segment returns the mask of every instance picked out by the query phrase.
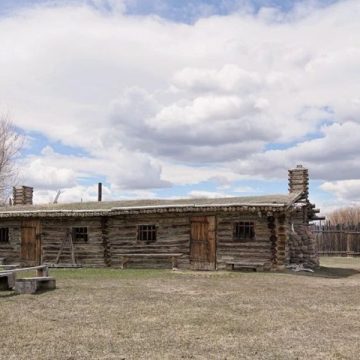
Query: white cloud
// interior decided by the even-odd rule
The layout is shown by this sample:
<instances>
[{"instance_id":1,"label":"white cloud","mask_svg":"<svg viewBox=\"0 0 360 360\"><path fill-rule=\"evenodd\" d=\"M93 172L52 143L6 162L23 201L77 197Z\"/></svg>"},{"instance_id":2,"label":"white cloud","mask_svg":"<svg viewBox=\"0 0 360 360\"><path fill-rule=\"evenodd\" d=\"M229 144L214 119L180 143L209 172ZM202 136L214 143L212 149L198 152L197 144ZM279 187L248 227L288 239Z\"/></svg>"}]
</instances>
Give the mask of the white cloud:
<instances>
[{"instance_id":1,"label":"white cloud","mask_svg":"<svg viewBox=\"0 0 360 360\"><path fill-rule=\"evenodd\" d=\"M214 181L221 186L228 185L237 180L243 178L230 169L229 169L220 165L214 166L201 166L196 167L162 162L162 168L163 168L162 172L164 179L176 185L193 185L199 183L203 181Z\"/></svg>"},{"instance_id":2,"label":"white cloud","mask_svg":"<svg viewBox=\"0 0 360 360\"><path fill-rule=\"evenodd\" d=\"M40 156L30 156L24 159L21 163L21 173L20 180L28 185L36 187L40 189L61 189L76 185L75 179L82 179L96 183L98 178L105 177L106 181L115 187L121 189L145 189L152 188L167 187L171 185L170 181L163 180L161 176L161 165L151 160L148 156L121 150L114 148L108 153L99 153L97 157L91 157L71 155L64 155L57 153L50 147L46 147Z\"/></svg>"},{"instance_id":3,"label":"white cloud","mask_svg":"<svg viewBox=\"0 0 360 360\"><path fill-rule=\"evenodd\" d=\"M209 191L198 190L194 190L189 192L187 197L196 199L197 198L222 198L232 196L228 194L223 192Z\"/></svg>"},{"instance_id":4,"label":"white cloud","mask_svg":"<svg viewBox=\"0 0 360 360\"><path fill-rule=\"evenodd\" d=\"M238 193L258 193L259 191L254 188L250 186L239 186L234 189L233 188L233 192Z\"/></svg>"},{"instance_id":5,"label":"white cloud","mask_svg":"<svg viewBox=\"0 0 360 360\"><path fill-rule=\"evenodd\" d=\"M258 154L254 154L244 161L240 161L236 162L237 171L245 173L250 173L254 175L272 176L279 177L295 164L302 164L310 169L312 178L333 180L360 177L360 159L357 148L360 141L360 124L352 122L347 122L342 124L335 123L330 125L323 126L321 130L322 137L310 140L305 140L287 149L281 150L271 150Z\"/></svg>"},{"instance_id":6,"label":"white cloud","mask_svg":"<svg viewBox=\"0 0 360 360\"><path fill-rule=\"evenodd\" d=\"M243 93L247 94L255 90L259 90L262 85L263 85L262 80L258 73L247 71L233 64L226 64L218 71L213 69L187 68L183 69L174 75L173 84L180 89L203 93L204 92L208 92Z\"/></svg>"},{"instance_id":7,"label":"white cloud","mask_svg":"<svg viewBox=\"0 0 360 360\"><path fill-rule=\"evenodd\" d=\"M33 182L44 189L72 186L82 178L104 176L110 184L120 189L137 190L168 186L172 183L194 183L224 174L227 179L257 175L283 177L287 168L299 163L309 166L315 177L329 180L352 179L359 176L360 160L357 149L360 113L360 46L355 36L360 30L360 3L355 0L348 0L323 8L298 6L295 12L285 15L266 8L257 15L241 13L203 18L190 26L157 18L126 15L123 1L107 0L92 0L97 9L83 5L32 8L0 19L0 107L9 110L16 125L27 130L38 131L52 140L82 149L88 156L75 156L46 153L24 159L24 166ZM266 145L286 142L289 149L265 151ZM312 139L320 131L322 138Z\"/></svg>"},{"instance_id":8,"label":"white cloud","mask_svg":"<svg viewBox=\"0 0 360 360\"><path fill-rule=\"evenodd\" d=\"M360 179L350 179L352 180L347 180L331 182L325 182L321 185L321 189L335 194L338 200L343 203L348 204L353 204L360 205Z\"/></svg>"},{"instance_id":9,"label":"white cloud","mask_svg":"<svg viewBox=\"0 0 360 360\"><path fill-rule=\"evenodd\" d=\"M60 189L60 195L58 199L58 203L84 202L89 201L97 201L98 197L98 188L96 184L89 186L85 186L77 185L72 187ZM34 198L33 200L35 204L44 203L53 203L57 195L57 191L51 190L42 190L34 189ZM111 191L108 187L104 186L102 187L103 201L112 200Z\"/></svg>"},{"instance_id":10,"label":"white cloud","mask_svg":"<svg viewBox=\"0 0 360 360\"><path fill-rule=\"evenodd\" d=\"M21 171L19 175L19 182L26 185L30 185L36 188L48 189L52 189L54 190L77 185L76 184L76 174L74 170L70 168L58 167L53 165L47 164L44 158L38 158L27 161L22 164Z\"/></svg>"}]
</instances>

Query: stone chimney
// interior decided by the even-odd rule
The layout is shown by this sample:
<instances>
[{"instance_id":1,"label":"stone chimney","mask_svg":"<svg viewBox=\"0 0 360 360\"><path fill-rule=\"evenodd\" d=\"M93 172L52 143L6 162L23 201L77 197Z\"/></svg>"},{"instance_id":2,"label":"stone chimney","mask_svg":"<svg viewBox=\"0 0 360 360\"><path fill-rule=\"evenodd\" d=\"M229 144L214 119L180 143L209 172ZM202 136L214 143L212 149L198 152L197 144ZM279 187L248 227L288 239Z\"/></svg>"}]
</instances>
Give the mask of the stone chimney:
<instances>
[{"instance_id":1,"label":"stone chimney","mask_svg":"<svg viewBox=\"0 0 360 360\"><path fill-rule=\"evenodd\" d=\"M288 170L289 178L289 193L295 193L304 192L306 199L308 199L309 191L309 180L308 169L305 168L301 165L297 165L296 168Z\"/></svg>"},{"instance_id":2,"label":"stone chimney","mask_svg":"<svg viewBox=\"0 0 360 360\"><path fill-rule=\"evenodd\" d=\"M33 203L33 189L32 187L24 186L15 186L17 187L13 187L13 205L32 205Z\"/></svg>"}]
</instances>

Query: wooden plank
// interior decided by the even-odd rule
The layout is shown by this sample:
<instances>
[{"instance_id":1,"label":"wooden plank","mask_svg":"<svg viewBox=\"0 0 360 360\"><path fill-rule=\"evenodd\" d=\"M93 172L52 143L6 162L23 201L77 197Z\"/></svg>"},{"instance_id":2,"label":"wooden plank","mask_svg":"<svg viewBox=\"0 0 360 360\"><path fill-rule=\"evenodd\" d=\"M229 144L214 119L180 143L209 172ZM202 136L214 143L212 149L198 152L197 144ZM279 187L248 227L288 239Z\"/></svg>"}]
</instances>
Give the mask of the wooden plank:
<instances>
[{"instance_id":1,"label":"wooden plank","mask_svg":"<svg viewBox=\"0 0 360 360\"><path fill-rule=\"evenodd\" d=\"M178 257L184 255L181 253L149 253L135 253L125 253L121 254L117 254L121 256L132 257Z\"/></svg>"},{"instance_id":2,"label":"wooden plank","mask_svg":"<svg viewBox=\"0 0 360 360\"><path fill-rule=\"evenodd\" d=\"M20 253L21 261L27 264L33 265L41 263L41 230L40 221L36 219L29 220L23 220L21 224L21 249Z\"/></svg>"},{"instance_id":3,"label":"wooden plank","mask_svg":"<svg viewBox=\"0 0 360 360\"><path fill-rule=\"evenodd\" d=\"M35 270L37 271L38 276L48 276L48 266L46 265L41 265L37 266L20 268L14 268L1 271L0 270L0 274L7 273L13 273L30 271Z\"/></svg>"},{"instance_id":4,"label":"wooden plank","mask_svg":"<svg viewBox=\"0 0 360 360\"><path fill-rule=\"evenodd\" d=\"M120 259L120 265L121 269L125 269L130 260L134 259L135 258L141 258L139 259L146 258L163 258L171 260L172 268L172 269L176 269L178 265L178 258L184 254L179 253L175 254L168 253L158 254L151 254L145 253L147 254L121 254Z\"/></svg>"},{"instance_id":5,"label":"wooden plank","mask_svg":"<svg viewBox=\"0 0 360 360\"><path fill-rule=\"evenodd\" d=\"M191 228L190 251L190 260L193 270L215 270L216 266L216 220L215 216L206 216L198 217L191 217Z\"/></svg>"}]
</instances>

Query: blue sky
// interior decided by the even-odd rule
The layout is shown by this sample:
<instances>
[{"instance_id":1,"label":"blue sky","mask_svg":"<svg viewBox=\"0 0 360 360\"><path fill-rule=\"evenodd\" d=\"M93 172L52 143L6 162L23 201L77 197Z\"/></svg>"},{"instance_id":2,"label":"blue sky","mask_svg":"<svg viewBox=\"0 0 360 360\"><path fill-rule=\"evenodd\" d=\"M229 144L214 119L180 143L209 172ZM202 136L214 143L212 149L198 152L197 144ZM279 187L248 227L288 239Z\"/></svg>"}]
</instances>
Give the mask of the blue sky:
<instances>
[{"instance_id":1,"label":"blue sky","mask_svg":"<svg viewBox=\"0 0 360 360\"><path fill-rule=\"evenodd\" d=\"M355 34L360 33L360 4L354 0L337 1L215 0L181 1L99 0L49 1L1 0L0 8L0 113L9 117L27 141L19 160L19 182L34 186L37 202L51 201L58 189L62 190L61 201L92 200L96 198L96 182L101 181L105 184L104 195L105 199L156 197L237 196L287 192L287 169L301 163L311 171L311 198L327 211L339 206L359 204L360 198L360 159L357 149L360 133L360 44Z\"/></svg>"},{"instance_id":2,"label":"blue sky","mask_svg":"<svg viewBox=\"0 0 360 360\"><path fill-rule=\"evenodd\" d=\"M252 12L257 12L264 7L272 7L280 10L286 12L293 10L297 6L303 4L304 0L251 0L247 1L231 0L138 0L125 0L126 8L125 13L133 15L156 15L174 21L190 23L204 16L219 15L227 15L233 12L246 10ZM87 4L106 11L112 12L115 4L121 1L71 0L2 0L0 4L0 13L5 14L15 11L20 8L26 8L34 6L39 6L54 5L58 6L72 4ZM327 6L337 1L335 0L317 0L318 6Z\"/></svg>"},{"instance_id":3,"label":"blue sky","mask_svg":"<svg viewBox=\"0 0 360 360\"><path fill-rule=\"evenodd\" d=\"M162 1L143 1L137 0L129 2L127 13L132 14L140 15L155 14L168 19L187 23L195 21L201 17L215 15L227 15L236 11L242 11L257 12L264 7L272 7L280 10L286 12L290 11L299 4L303 3L303 1L295 0L260 0L248 1L226 0L218 1L220 0L188 0L180 1L176 0ZM320 0L318 5L325 6L335 2L334 0Z\"/></svg>"}]
</instances>

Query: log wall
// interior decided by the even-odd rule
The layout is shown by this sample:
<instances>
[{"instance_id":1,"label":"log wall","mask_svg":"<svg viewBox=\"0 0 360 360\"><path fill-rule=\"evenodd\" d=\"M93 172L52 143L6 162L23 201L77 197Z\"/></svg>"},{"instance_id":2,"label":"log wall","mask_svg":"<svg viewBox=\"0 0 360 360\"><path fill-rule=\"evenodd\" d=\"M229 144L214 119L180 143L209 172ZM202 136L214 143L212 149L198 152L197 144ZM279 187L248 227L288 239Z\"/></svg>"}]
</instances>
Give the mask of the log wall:
<instances>
[{"instance_id":1,"label":"log wall","mask_svg":"<svg viewBox=\"0 0 360 360\"><path fill-rule=\"evenodd\" d=\"M236 214L224 213L218 215L217 220L217 269L224 269L226 266L226 262L239 260L240 261L244 260L249 261L259 261L270 262L272 258L271 246L270 235L271 237L271 232L268 226L268 222L266 217L262 217L252 214ZM233 242L234 223L240 221L253 221L255 228L255 238L247 242Z\"/></svg>"},{"instance_id":2,"label":"log wall","mask_svg":"<svg viewBox=\"0 0 360 360\"><path fill-rule=\"evenodd\" d=\"M104 247L103 240L103 227L101 218L61 218L57 219L51 218L46 219L41 219L42 229L41 239L42 241L42 262L49 263L55 263L59 250L63 241L66 237L69 230L73 227L88 227L88 241L74 241L75 257L77 265L78 264L90 266L105 266ZM71 264L71 254L69 246L65 246L59 260L59 263Z\"/></svg>"},{"instance_id":3,"label":"log wall","mask_svg":"<svg viewBox=\"0 0 360 360\"><path fill-rule=\"evenodd\" d=\"M86 266L106 266L121 267L124 254L175 254L179 253L183 254L178 260L178 268L190 268L190 252L191 218L200 214L184 213L160 214L122 215L109 217L45 218L40 219L42 227L41 239L42 245L42 262L55 263L60 247L69 230L73 227L88 227L88 242L81 241L74 242L76 263ZM228 261L259 261L270 262L276 266L284 264L286 258L290 258L290 252L287 247L289 229L284 218L279 219L278 215L259 214L252 212L214 212L203 214L205 216L216 216L216 261L218 269L224 269ZM0 226L8 226L10 239L9 244L0 244L0 257L7 257L13 262L19 261L20 247L20 220L9 221L0 224ZM159 257L139 257L130 258L128 267L143 268L171 268L171 259ZM240 242L234 241L234 223L240 221L253 221L255 225L255 238L246 242ZM140 224L156 224L157 238L155 242L147 243L137 239L137 229ZM59 260L60 264L71 264L71 256L70 247L66 245Z\"/></svg>"},{"instance_id":4,"label":"log wall","mask_svg":"<svg viewBox=\"0 0 360 360\"><path fill-rule=\"evenodd\" d=\"M4 258L6 264L12 263L16 263L20 262L20 249L21 241L20 243L21 235L20 221L16 220L7 220L0 222L0 227L7 228L9 229L9 242L7 243L0 242L0 258Z\"/></svg>"},{"instance_id":5,"label":"log wall","mask_svg":"<svg viewBox=\"0 0 360 360\"><path fill-rule=\"evenodd\" d=\"M111 255L111 262L112 266L117 267L121 266L122 254L151 254L174 253L180 253L184 254L178 259L178 268L187 268L191 265L189 263L190 241L190 216L182 214L173 215L164 214L160 215L121 216L109 218L108 223L108 234L109 252ZM143 258L140 257L131 259L128 267L144 268L148 267L155 268L171 268L171 263L170 259L160 258ZM156 224L157 238L156 242L147 244L143 241L137 240L137 226L141 224Z\"/></svg>"}]
</instances>

